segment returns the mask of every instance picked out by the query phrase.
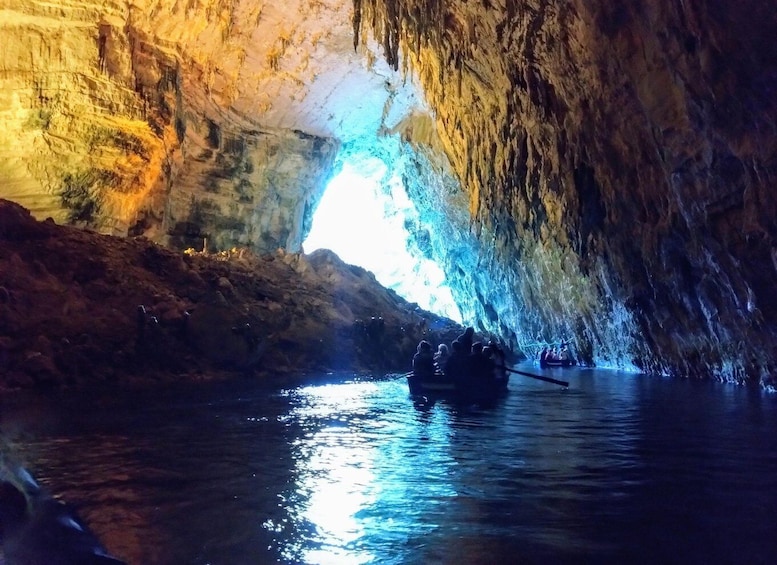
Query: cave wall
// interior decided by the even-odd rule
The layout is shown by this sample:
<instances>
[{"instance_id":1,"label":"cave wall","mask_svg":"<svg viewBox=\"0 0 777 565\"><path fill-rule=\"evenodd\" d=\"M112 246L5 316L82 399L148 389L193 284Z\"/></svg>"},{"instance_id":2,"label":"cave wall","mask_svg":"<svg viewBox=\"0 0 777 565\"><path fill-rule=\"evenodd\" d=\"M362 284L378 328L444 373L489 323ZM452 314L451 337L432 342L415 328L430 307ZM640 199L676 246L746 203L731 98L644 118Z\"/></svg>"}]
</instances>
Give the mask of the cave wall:
<instances>
[{"instance_id":1,"label":"cave wall","mask_svg":"<svg viewBox=\"0 0 777 565\"><path fill-rule=\"evenodd\" d=\"M0 10L0 196L22 203L36 215L119 235L141 235L179 247L247 245L257 250L297 249L324 185L344 152L368 151L382 136L400 136L401 150L394 154L409 192L426 218L426 249L445 268L466 318L531 354L541 342L571 339L584 360L675 374L769 381L775 362L775 201L774 197L777 54L772 48L777 16L767 1L657 0L621 6L602 0L487 0L290 0L282 4L252 0L146 0L79 3L6 0Z\"/></svg>"},{"instance_id":2,"label":"cave wall","mask_svg":"<svg viewBox=\"0 0 777 565\"><path fill-rule=\"evenodd\" d=\"M339 143L336 139L315 136L296 130L261 131L237 127L234 121L220 124L211 120L197 121L191 118L187 121L187 133L181 148L182 158L167 196L163 225L164 243L179 249L206 247L210 250L222 250L237 246L265 250L281 249L291 252L300 252L303 236L310 228L313 211L329 180Z\"/></svg>"},{"instance_id":3,"label":"cave wall","mask_svg":"<svg viewBox=\"0 0 777 565\"><path fill-rule=\"evenodd\" d=\"M311 219L311 213L333 172L334 158L342 144L364 144L417 104L415 86L395 80L398 75L368 49L353 51L350 0L267 2L251 0L140 0L130 3L107 0L86 3L7 0L0 9L3 46L0 56L0 196L21 203L37 216L117 235L143 235L167 245L201 248L206 239L211 250L247 245L257 251L298 250Z\"/></svg>"},{"instance_id":4,"label":"cave wall","mask_svg":"<svg viewBox=\"0 0 777 565\"><path fill-rule=\"evenodd\" d=\"M769 381L775 360L775 212L774 185L777 54L772 48L777 19L770 2L654 1L626 4L601 1L412 1L356 0L355 34L373 33L382 42L388 63L417 75L433 108L440 140L470 205L471 232L479 241L477 271L456 275L460 257L446 257L448 273L471 289L485 309L479 312L479 324L497 331L505 328L521 344L570 337L584 357L603 364L617 363L665 373Z\"/></svg>"}]
</instances>

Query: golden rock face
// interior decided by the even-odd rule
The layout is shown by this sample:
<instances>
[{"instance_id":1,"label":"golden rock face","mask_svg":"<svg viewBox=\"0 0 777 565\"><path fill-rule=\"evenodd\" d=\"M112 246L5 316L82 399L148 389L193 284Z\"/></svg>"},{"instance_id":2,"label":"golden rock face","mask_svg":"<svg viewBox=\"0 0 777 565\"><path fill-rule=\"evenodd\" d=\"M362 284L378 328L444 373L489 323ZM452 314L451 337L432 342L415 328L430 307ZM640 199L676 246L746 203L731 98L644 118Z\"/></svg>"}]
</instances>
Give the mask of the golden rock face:
<instances>
[{"instance_id":1,"label":"golden rock face","mask_svg":"<svg viewBox=\"0 0 777 565\"><path fill-rule=\"evenodd\" d=\"M332 163L340 145L374 139L381 128L393 128L417 103L412 87L404 87L386 64L363 47L358 54L353 48L350 1L340 0L311 2L299 0L281 3L247 1L46 3L10 0L4 3L0 24L4 39L0 85L3 196L25 204L34 214L122 235L142 233L163 241L199 237L192 220L206 221L199 229L223 235L224 243L299 249L304 208L314 205L331 173ZM281 210L270 219L255 212L270 203Z\"/></svg>"},{"instance_id":2,"label":"golden rock face","mask_svg":"<svg viewBox=\"0 0 777 565\"><path fill-rule=\"evenodd\" d=\"M766 378L777 357L771 320L777 319L774 199L777 56L772 48L777 25L770 2L654 1L628 5L601 0L496 2L339 0L231 1L37 2L6 0L0 9L0 182L0 195L29 207L36 215L121 235L142 234L172 245L195 246L207 235L219 246L298 249L310 214L343 152L374 151L387 136L398 136L410 194L433 226L430 247L447 272L467 319L529 351L533 343L568 338L586 359L684 375L711 374L729 378Z\"/></svg>"}]
</instances>

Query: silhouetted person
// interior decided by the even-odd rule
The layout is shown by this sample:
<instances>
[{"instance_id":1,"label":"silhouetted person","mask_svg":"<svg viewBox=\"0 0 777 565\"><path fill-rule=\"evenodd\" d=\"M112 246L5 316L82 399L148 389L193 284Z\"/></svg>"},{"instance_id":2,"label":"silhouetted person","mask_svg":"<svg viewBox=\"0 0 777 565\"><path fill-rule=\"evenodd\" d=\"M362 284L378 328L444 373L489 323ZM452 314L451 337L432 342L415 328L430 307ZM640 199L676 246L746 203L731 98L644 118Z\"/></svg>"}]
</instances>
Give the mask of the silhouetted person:
<instances>
[{"instance_id":1,"label":"silhouetted person","mask_svg":"<svg viewBox=\"0 0 777 565\"><path fill-rule=\"evenodd\" d=\"M467 327L463 333L459 335L456 339L461 343L463 351L467 354L470 354L474 339L474 327Z\"/></svg>"},{"instance_id":2,"label":"silhouetted person","mask_svg":"<svg viewBox=\"0 0 777 565\"><path fill-rule=\"evenodd\" d=\"M423 381L427 381L435 377L435 366L433 356L432 345L423 339L417 346L417 351L413 358L412 363L413 370L411 375L408 379L408 383L411 393L417 392L421 389Z\"/></svg>"},{"instance_id":3,"label":"silhouetted person","mask_svg":"<svg viewBox=\"0 0 777 565\"><path fill-rule=\"evenodd\" d=\"M463 386L466 375L468 354L464 350L462 344L456 339L451 344L451 353L443 368L444 373L446 377L456 383L457 387Z\"/></svg>"},{"instance_id":4,"label":"silhouetted person","mask_svg":"<svg viewBox=\"0 0 777 565\"><path fill-rule=\"evenodd\" d=\"M494 378L494 364L490 357L490 350L485 350L481 342L476 342L472 344L472 349L469 360L470 377L476 382L481 382L492 381Z\"/></svg>"},{"instance_id":5,"label":"silhouetted person","mask_svg":"<svg viewBox=\"0 0 777 565\"><path fill-rule=\"evenodd\" d=\"M440 371L444 371L445 364L450 356L450 353L447 345L443 343L439 344L437 352L434 355L434 361L437 367Z\"/></svg>"},{"instance_id":6,"label":"silhouetted person","mask_svg":"<svg viewBox=\"0 0 777 565\"><path fill-rule=\"evenodd\" d=\"M429 379L435 377L435 367L431 343L423 340L417 345L417 351L413 359L413 376L423 380Z\"/></svg>"},{"instance_id":7,"label":"silhouetted person","mask_svg":"<svg viewBox=\"0 0 777 565\"><path fill-rule=\"evenodd\" d=\"M492 339L488 343L491 353L491 357L494 362L496 366L505 366L506 359L506 355L504 350L499 344L496 340Z\"/></svg>"}]
</instances>

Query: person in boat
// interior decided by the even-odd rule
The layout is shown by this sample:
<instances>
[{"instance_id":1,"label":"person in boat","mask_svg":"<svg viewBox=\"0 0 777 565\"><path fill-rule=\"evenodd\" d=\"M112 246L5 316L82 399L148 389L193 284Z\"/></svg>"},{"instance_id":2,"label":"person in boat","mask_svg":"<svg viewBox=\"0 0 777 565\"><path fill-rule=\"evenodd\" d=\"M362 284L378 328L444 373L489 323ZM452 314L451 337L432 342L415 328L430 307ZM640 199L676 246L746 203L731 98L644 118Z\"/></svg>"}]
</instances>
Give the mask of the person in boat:
<instances>
[{"instance_id":1,"label":"person in boat","mask_svg":"<svg viewBox=\"0 0 777 565\"><path fill-rule=\"evenodd\" d=\"M542 350L540 354L540 363L543 364L548 360L549 351L546 345Z\"/></svg>"},{"instance_id":2,"label":"person in boat","mask_svg":"<svg viewBox=\"0 0 777 565\"><path fill-rule=\"evenodd\" d=\"M426 380L434 378L436 371L432 347L428 341L422 340L418 344L416 353L413 358L413 377L418 380Z\"/></svg>"},{"instance_id":3,"label":"person in boat","mask_svg":"<svg viewBox=\"0 0 777 565\"><path fill-rule=\"evenodd\" d=\"M444 371L445 364L450 356L449 349L447 345L443 343L438 345L438 349L435 353L433 358L436 366L439 371Z\"/></svg>"},{"instance_id":4,"label":"person in boat","mask_svg":"<svg viewBox=\"0 0 777 565\"><path fill-rule=\"evenodd\" d=\"M495 339L490 339L487 345L490 349L492 353L491 357L496 366L500 366L504 367L506 362L506 355L504 350Z\"/></svg>"},{"instance_id":5,"label":"person in boat","mask_svg":"<svg viewBox=\"0 0 777 565\"><path fill-rule=\"evenodd\" d=\"M507 377L506 364L506 355L503 349L495 340L491 339L488 343L487 347L483 350L490 352L490 358L493 364L493 377L498 381L506 381Z\"/></svg>"},{"instance_id":6,"label":"person in boat","mask_svg":"<svg viewBox=\"0 0 777 565\"><path fill-rule=\"evenodd\" d=\"M559 360L564 361L569 361L570 359L570 354L567 346L566 343L562 343L561 348L559 354Z\"/></svg>"},{"instance_id":7,"label":"person in boat","mask_svg":"<svg viewBox=\"0 0 777 565\"><path fill-rule=\"evenodd\" d=\"M478 341L473 343L471 353L469 357L469 367L470 377L475 383L489 382L494 379L494 363L491 358L491 351L489 347L484 348L482 342Z\"/></svg>"},{"instance_id":8,"label":"person in boat","mask_svg":"<svg viewBox=\"0 0 777 565\"><path fill-rule=\"evenodd\" d=\"M474 327L467 327L463 333L459 335L456 339L462 344L462 348L466 355L470 354L474 340Z\"/></svg>"},{"instance_id":9,"label":"person in boat","mask_svg":"<svg viewBox=\"0 0 777 565\"><path fill-rule=\"evenodd\" d=\"M451 351L449 356L443 367L443 371L446 378L451 380L459 386L463 386L467 371L468 358L468 354L464 349L460 341L457 339L451 343Z\"/></svg>"}]
</instances>

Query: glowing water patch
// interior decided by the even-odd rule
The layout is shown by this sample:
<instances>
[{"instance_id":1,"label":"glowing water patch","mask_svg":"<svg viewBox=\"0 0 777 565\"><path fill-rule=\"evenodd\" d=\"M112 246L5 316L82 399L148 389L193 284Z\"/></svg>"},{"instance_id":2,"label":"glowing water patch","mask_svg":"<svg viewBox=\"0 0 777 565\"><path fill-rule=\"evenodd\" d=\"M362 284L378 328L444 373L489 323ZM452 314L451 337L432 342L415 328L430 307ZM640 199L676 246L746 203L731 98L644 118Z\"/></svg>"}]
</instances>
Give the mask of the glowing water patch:
<instances>
[{"instance_id":1,"label":"glowing water patch","mask_svg":"<svg viewBox=\"0 0 777 565\"><path fill-rule=\"evenodd\" d=\"M408 563L414 537L422 538L440 528L436 513L459 495L450 479L456 476L458 463L451 455L451 429L445 413L426 414L421 417L425 426L419 431L407 417L407 393L405 383L398 383L392 390L372 382L302 387L287 394L291 410L279 419L300 431L290 446L294 467L289 490L279 495L279 504L288 514L283 518L264 521L263 528L277 534L282 556L290 562L342 565L359 565L378 562L375 548L383 548L394 556L391 563Z\"/></svg>"},{"instance_id":2,"label":"glowing water patch","mask_svg":"<svg viewBox=\"0 0 777 565\"><path fill-rule=\"evenodd\" d=\"M310 233L303 244L303 250L308 253L320 248L332 249L344 262L362 267L372 272L380 283L427 310L461 322L461 314L453 299L450 288L445 284L445 276L441 268L433 261L411 255L407 248L408 233L404 226L405 218L417 214L400 183L392 183L391 194L383 193L379 184L387 169L382 161L373 158L356 164L346 163L341 173L331 181L316 211Z\"/></svg>"}]
</instances>

